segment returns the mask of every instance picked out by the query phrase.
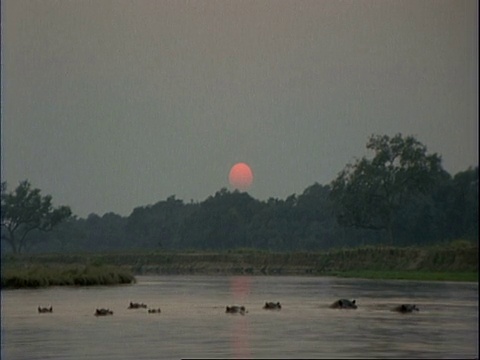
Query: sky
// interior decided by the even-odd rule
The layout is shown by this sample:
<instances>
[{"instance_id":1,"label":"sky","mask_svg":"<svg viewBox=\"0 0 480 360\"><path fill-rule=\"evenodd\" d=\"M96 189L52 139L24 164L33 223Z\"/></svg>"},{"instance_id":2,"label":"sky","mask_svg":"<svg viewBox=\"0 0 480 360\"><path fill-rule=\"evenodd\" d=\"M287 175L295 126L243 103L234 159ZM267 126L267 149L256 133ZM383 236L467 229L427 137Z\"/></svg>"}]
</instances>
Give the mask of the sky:
<instances>
[{"instance_id":1,"label":"sky","mask_svg":"<svg viewBox=\"0 0 480 360\"><path fill-rule=\"evenodd\" d=\"M104 0L62 1L47 0L5 0L1 2L2 55L1 102L1 178L12 191L23 179L53 198L53 206L68 205L78 217L111 212L127 217L135 207L151 205L173 196L185 202L201 202L223 188L232 190L227 178L231 167L239 161L250 164L255 178L247 193L260 200L298 195L314 183L328 185L347 164L370 154L365 147L370 135L412 135L432 152L441 156L444 169L452 175L478 165L478 6L475 0L316 0L222 1Z\"/></svg>"}]
</instances>

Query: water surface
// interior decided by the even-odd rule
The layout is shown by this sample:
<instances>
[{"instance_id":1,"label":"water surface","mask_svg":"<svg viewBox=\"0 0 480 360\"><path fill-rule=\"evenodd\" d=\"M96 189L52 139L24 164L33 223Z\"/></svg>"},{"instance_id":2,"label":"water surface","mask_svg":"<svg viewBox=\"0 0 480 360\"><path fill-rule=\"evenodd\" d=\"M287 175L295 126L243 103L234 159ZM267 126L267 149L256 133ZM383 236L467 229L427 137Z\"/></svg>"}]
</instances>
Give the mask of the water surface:
<instances>
[{"instance_id":1,"label":"water surface","mask_svg":"<svg viewBox=\"0 0 480 360\"><path fill-rule=\"evenodd\" d=\"M108 287L59 287L29 290L2 290L2 324L1 359L126 359L243 358L478 358L478 283L361 280L323 277L267 276L137 276L137 284ZM358 310L331 310L328 305L340 298L356 299ZM414 314L400 314L390 311L395 306L404 303L415 303L421 311ZM128 310L129 301L146 303L150 308L161 308L161 314L149 314L146 309ZM235 304L244 305L248 312L245 316L225 314L225 306ZM281 311L269 311L261 309L266 301L281 302ZM103 307L113 310L114 316L94 317L95 309ZM55 309L52 314L38 314L37 306L51 306Z\"/></svg>"}]
</instances>

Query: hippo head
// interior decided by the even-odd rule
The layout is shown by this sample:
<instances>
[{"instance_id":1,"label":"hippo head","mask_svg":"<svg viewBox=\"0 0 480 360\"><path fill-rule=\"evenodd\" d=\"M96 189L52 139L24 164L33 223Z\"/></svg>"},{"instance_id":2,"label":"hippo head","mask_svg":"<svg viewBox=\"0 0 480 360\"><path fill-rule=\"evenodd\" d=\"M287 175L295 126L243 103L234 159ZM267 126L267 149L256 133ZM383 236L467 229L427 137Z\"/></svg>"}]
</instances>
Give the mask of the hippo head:
<instances>
[{"instance_id":1,"label":"hippo head","mask_svg":"<svg viewBox=\"0 0 480 360\"><path fill-rule=\"evenodd\" d=\"M357 300L352 300L352 301L344 299L342 299L338 301L340 308L350 308L355 309L357 308L356 301Z\"/></svg>"},{"instance_id":2,"label":"hippo head","mask_svg":"<svg viewBox=\"0 0 480 360\"><path fill-rule=\"evenodd\" d=\"M110 311L112 310L101 308L103 309L96 309L96 311L94 315L96 316L100 316L113 315L113 311Z\"/></svg>"},{"instance_id":3,"label":"hippo head","mask_svg":"<svg viewBox=\"0 0 480 360\"><path fill-rule=\"evenodd\" d=\"M277 303L271 302L266 302L264 306L264 309L274 309L278 310L281 309L281 305L278 301Z\"/></svg>"},{"instance_id":4,"label":"hippo head","mask_svg":"<svg viewBox=\"0 0 480 360\"><path fill-rule=\"evenodd\" d=\"M51 305L50 308L44 307L40 307L39 305L38 310L38 312L41 313L49 313L53 312L53 308Z\"/></svg>"},{"instance_id":5,"label":"hippo head","mask_svg":"<svg viewBox=\"0 0 480 360\"><path fill-rule=\"evenodd\" d=\"M403 312L410 312L419 311L419 307L418 309L415 304L403 304L401 310Z\"/></svg>"},{"instance_id":6,"label":"hippo head","mask_svg":"<svg viewBox=\"0 0 480 360\"><path fill-rule=\"evenodd\" d=\"M347 299L340 299L331 305L331 308L346 309L357 309L356 301L354 300L351 301Z\"/></svg>"},{"instance_id":7,"label":"hippo head","mask_svg":"<svg viewBox=\"0 0 480 360\"><path fill-rule=\"evenodd\" d=\"M246 310L247 309L243 306L226 306L226 313L239 313L243 315L245 314Z\"/></svg>"}]
</instances>

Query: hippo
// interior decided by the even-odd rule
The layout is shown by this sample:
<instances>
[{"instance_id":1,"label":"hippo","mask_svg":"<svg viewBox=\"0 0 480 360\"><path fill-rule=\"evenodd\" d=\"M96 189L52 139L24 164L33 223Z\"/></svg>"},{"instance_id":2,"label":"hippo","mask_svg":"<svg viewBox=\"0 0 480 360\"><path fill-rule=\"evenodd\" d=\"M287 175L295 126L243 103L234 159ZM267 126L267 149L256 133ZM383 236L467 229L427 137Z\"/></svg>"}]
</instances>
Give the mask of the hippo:
<instances>
[{"instance_id":1,"label":"hippo","mask_svg":"<svg viewBox=\"0 0 480 360\"><path fill-rule=\"evenodd\" d=\"M95 316L102 316L113 315L113 311L112 311L108 309L100 308L102 309L96 309Z\"/></svg>"},{"instance_id":2,"label":"hippo","mask_svg":"<svg viewBox=\"0 0 480 360\"><path fill-rule=\"evenodd\" d=\"M145 308L146 310L147 306L148 305L141 303L134 303L130 302L128 309L134 309Z\"/></svg>"},{"instance_id":3,"label":"hippo","mask_svg":"<svg viewBox=\"0 0 480 360\"><path fill-rule=\"evenodd\" d=\"M49 308L45 307L40 307L39 305L38 310L38 312L41 313L51 313L53 312L53 308L51 305Z\"/></svg>"},{"instance_id":4,"label":"hippo","mask_svg":"<svg viewBox=\"0 0 480 360\"><path fill-rule=\"evenodd\" d=\"M357 309L356 301L354 300L351 301L347 299L341 299L339 300L338 300L331 305L330 304L330 308L335 309Z\"/></svg>"},{"instance_id":5,"label":"hippo","mask_svg":"<svg viewBox=\"0 0 480 360\"><path fill-rule=\"evenodd\" d=\"M272 310L279 310L281 309L281 305L278 301L277 303L271 302L266 302L264 306L263 305L263 309Z\"/></svg>"},{"instance_id":6,"label":"hippo","mask_svg":"<svg viewBox=\"0 0 480 360\"><path fill-rule=\"evenodd\" d=\"M148 309L148 313L161 313L161 309L159 308L157 309Z\"/></svg>"},{"instance_id":7,"label":"hippo","mask_svg":"<svg viewBox=\"0 0 480 360\"><path fill-rule=\"evenodd\" d=\"M244 306L239 306L233 305L235 306L226 306L226 313L235 314L239 314L243 315L247 312Z\"/></svg>"},{"instance_id":8,"label":"hippo","mask_svg":"<svg viewBox=\"0 0 480 360\"><path fill-rule=\"evenodd\" d=\"M411 313L415 311L419 311L419 308L414 304L404 304L397 306L391 311L394 311L402 313Z\"/></svg>"}]
</instances>

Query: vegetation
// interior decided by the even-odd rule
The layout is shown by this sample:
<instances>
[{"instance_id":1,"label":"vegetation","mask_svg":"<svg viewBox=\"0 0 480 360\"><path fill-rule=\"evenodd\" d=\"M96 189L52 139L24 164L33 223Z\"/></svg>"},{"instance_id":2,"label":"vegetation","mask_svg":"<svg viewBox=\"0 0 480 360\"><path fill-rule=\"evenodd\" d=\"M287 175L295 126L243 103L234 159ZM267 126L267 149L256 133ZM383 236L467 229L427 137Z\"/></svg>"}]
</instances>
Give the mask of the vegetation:
<instances>
[{"instance_id":1,"label":"vegetation","mask_svg":"<svg viewBox=\"0 0 480 360\"><path fill-rule=\"evenodd\" d=\"M243 192L221 189L201 202L184 203L173 195L154 204L135 208L129 216L121 216L111 212L103 215L91 214L86 218L63 217L61 222L47 222L53 217L42 217L31 225L24 220L12 237L13 213L21 214L26 220L29 207L19 200L33 194L37 204L41 204L39 190L31 190L27 182L12 194L7 194L2 183L2 253L27 252L31 254L47 253L76 254L84 252L119 252L136 254L148 252L183 253L189 251L223 253L249 248L254 249L256 254L288 252L292 253L321 252L342 248L389 246L401 247L442 245L461 238L478 246L478 167L469 169L452 176L441 168L440 157L435 154L427 154L426 147L414 138L397 135L392 138L385 136L372 136L366 146L375 153L372 159L363 158L352 165L348 165L331 184L323 185L316 183L308 187L299 195L293 194L284 199L271 198L262 202ZM20 232L27 231L28 236L23 241Z\"/></svg>"},{"instance_id":2,"label":"vegetation","mask_svg":"<svg viewBox=\"0 0 480 360\"><path fill-rule=\"evenodd\" d=\"M436 178L447 176L441 167L441 159L437 154L427 155L426 147L411 136L403 138L400 133L392 138L385 136L372 136L367 144L367 148L374 151L375 155L371 160L364 157L352 165L350 164L344 169L332 183L332 195L338 207L337 218L342 225L375 230L386 230L389 244L393 244L394 228L394 219L397 211L408 201L418 194L425 194L430 187L435 183Z\"/></svg>"},{"instance_id":3,"label":"vegetation","mask_svg":"<svg viewBox=\"0 0 480 360\"><path fill-rule=\"evenodd\" d=\"M28 248L28 241L36 238L27 236L34 231L51 231L58 224L67 218L71 216L71 209L65 205L54 209L51 203L51 196L40 196L40 189L32 189L29 182L26 180L19 184L17 188L11 193L6 193L7 187L6 182L2 182L1 189L1 234L2 246L4 241L10 245L14 253L19 253Z\"/></svg>"},{"instance_id":4,"label":"vegetation","mask_svg":"<svg viewBox=\"0 0 480 360\"><path fill-rule=\"evenodd\" d=\"M367 279L398 280L436 281L449 281L472 282L478 282L478 272L452 272L448 271L440 272L414 271L381 271L364 270L360 271L332 272L331 275L347 278L363 278Z\"/></svg>"},{"instance_id":5,"label":"vegetation","mask_svg":"<svg viewBox=\"0 0 480 360\"><path fill-rule=\"evenodd\" d=\"M87 266L76 264L72 265L58 264L42 264L34 262L29 264L9 264L2 267L1 288L14 288L35 287L56 286L75 285L82 286L105 285L130 284L136 280L129 269L108 265L98 266Z\"/></svg>"},{"instance_id":6,"label":"vegetation","mask_svg":"<svg viewBox=\"0 0 480 360\"><path fill-rule=\"evenodd\" d=\"M334 275L352 277L441 280L478 281L478 167L469 169L452 176L442 169L440 156L427 153L427 148L413 137L398 134L392 138L385 136L372 136L366 146L375 153L372 159L363 158L345 167L329 185L312 184L299 195L293 194L285 199L256 200L247 193L222 189L202 202L185 203L171 196L154 204L135 208L127 218L111 212L103 215L91 214L85 219L73 216L68 206L52 207L50 195L43 196L25 180L12 192L8 193L6 182L1 183L1 206L2 288L59 285L121 284L134 282L133 274L283 274Z\"/></svg>"},{"instance_id":7,"label":"vegetation","mask_svg":"<svg viewBox=\"0 0 480 360\"><path fill-rule=\"evenodd\" d=\"M375 247L369 246L352 249L336 249L320 252L299 252L289 253L262 251L247 249L230 250L219 252L204 251L180 252L167 251L64 255L54 254L7 256L2 259L6 271L2 272L2 286L21 286L26 283L36 285L88 285L96 283L108 284L131 281L130 273L141 274L160 274L285 275L298 275L335 276L365 278L428 280L478 281L478 247L467 241L458 240L443 246L415 247ZM49 272L56 275L59 279L45 281Z\"/></svg>"}]
</instances>

